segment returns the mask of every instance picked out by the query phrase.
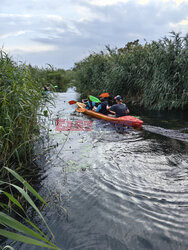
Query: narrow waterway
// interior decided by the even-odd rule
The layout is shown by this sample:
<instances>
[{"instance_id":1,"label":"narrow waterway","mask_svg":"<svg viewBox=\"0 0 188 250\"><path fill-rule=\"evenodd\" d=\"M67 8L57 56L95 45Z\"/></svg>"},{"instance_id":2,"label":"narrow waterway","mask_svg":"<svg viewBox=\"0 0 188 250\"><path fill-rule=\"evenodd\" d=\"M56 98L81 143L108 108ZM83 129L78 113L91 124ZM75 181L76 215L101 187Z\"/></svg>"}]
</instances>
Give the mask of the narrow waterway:
<instances>
[{"instance_id":1,"label":"narrow waterway","mask_svg":"<svg viewBox=\"0 0 188 250\"><path fill-rule=\"evenodd\" d=\"M129 128L124 131L120 131L116 128L97 120L75 112L75 106L69 106L68 101L79 97L74 89L68 89L67 93L57 93L55 97L55 107L50 106L51 116L49 120L49 136L44 147L52 146L45 158L44 171L41 178L41 186L39 191L52 207L45 210L45 216L50 227L54 233L57 245L62 249L81 249L121 250L128 249L163 249L167 250L188 249L188 132L188 121L185 113L165 114L154 112L139 112L140 119L144 120L143 130L134 130ZM68 131L56 131L55 119L64 119ZM21 244L18 249L41 249L37 247ZM74 129L69 129L68 122L72 122ZM84 126L80 129L76 129L78 123Z\"/></svg>"}]
</instances>

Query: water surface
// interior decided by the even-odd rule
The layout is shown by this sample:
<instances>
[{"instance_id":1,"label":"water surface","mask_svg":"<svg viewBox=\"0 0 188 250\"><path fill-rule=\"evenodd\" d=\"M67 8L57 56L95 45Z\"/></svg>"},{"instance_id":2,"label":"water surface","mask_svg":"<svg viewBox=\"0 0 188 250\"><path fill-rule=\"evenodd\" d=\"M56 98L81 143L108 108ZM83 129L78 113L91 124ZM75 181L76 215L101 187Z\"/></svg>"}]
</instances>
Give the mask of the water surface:
<instances>
[{"instance_id":1,"label":"water surface","mask_svg":"<svg viewBox=\"0 0 188 250\"><path fill-rule=\"evenodd\" d=\"M99 249L103 250L108 249L116 250L133 249L188 249L188 132L187 134L188 124L186 113L167 113L151 112L147 113L134 111L134 115L139 115L144 122L143 129L139 130L128 129L120 132L116 128L74 111L75 107L68 104L69 100L79 98L74 89L70 89L65 93L56 93L55 107L51 107L51 117L48 122L50 131L49 136L43 146L51 148L46 156L44 167L44 172L41 178L41 187L39 192L47 199L52 209L46 209L45 214L47 221L55 235L57 245L62 249ZM86 132L87 128L81 131L55 131L55 122L57 118L76 123L78 120L82 122L93 121L92 130ZM19 249L28 249L26 245L22 244ZM29 249L40 249L32 246Z\"/></svg>"}]
</instances>

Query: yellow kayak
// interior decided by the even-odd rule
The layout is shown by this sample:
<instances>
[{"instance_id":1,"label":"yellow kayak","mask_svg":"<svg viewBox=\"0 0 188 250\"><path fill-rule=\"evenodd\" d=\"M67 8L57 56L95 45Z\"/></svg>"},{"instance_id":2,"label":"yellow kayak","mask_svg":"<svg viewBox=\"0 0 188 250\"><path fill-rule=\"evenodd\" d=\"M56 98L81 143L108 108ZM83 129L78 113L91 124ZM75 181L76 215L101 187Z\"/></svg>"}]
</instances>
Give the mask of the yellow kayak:
<instances>
[{"instance_id":1,"label":"yellow kayak","mask_svg":"<svg viewBox=\"0 0 188 250\"><path fill-rule=\"evenodd\" d=\"M102 119L106 121L107 121L124 125L129 126L131 126L135 128L140 128L142 126L143 122L143 121L135 117L127 115L127 116L118 117L113 117L102 114L98 112L92 111L94 110L89 110L85 108L85 104L80 102L78 102L75 104L79 107L75 110L78 112L81 112L92 117L94 117L98 119Z\"/></svg>"}]
</instances>

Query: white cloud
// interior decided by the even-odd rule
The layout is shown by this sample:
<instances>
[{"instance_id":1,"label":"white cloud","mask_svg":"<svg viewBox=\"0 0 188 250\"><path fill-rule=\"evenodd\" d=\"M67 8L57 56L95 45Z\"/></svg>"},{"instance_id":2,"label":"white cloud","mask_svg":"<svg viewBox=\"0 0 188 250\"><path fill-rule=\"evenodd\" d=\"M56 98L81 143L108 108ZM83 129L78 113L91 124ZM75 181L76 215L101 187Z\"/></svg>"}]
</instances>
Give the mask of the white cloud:
<instances>
[{"instance_id":1,"label":"white cloud","mask_svg":"<svg viewBox=\"0 0 188 250\"><path fill-rule=\"evenodd\" d=\"M187 33L188 27L187 6L188 0L75 0L52 0L32 0L28 1L20 0L4 0L1 2L0 25L0 46L4 45L4 47L9 49L13 55L21 55L24 61L24 57L30 62L36 64L40 64L48 62L55 65L59 64L63 67L73 61L81 59L85 55L93 51L104 49L105 45L108 44L112 47L121 46L130 41L138 39L142 42L145 38L148 42L152 40L156 40L167 35L172 29L183 34Z\"/></svg>"},{"instance_id":2,"label":"white cloud","mask_svg":"<svg viewBox=\"0 0 188 250\"><path fill-rule=\"evenodd\" d=\"M187 19L183 20L178 24L183 25L184 25L188 26L188 16Z\"/></svg>"},{"instance_id":3,"label":"white cloud","mask_svg":"<svg viewBox=\"0 0 188 250\"><path fill-rule=\"evenodd\" d=\"M173 28L177 28L181 29L181 26L183 29L186 25L188 29L188 16L186 19L182 20L181 21L177 23L172 23L171 21L170 26Z\"/></svg>"},{"instance_id":4,"label":"white cloud","mask_svg":"<svg viewBox=\"0 0 188 250\"><path fill-rule=\"evenodd\" d=\"M188 0L160 0L165 3L170 2L168 3L173 3L178 6L179 5L183 3L188 3Z\"/></svg>"},{"instance_id":5,"label":"white cloud","mask_svg":"<svg viewBox=\"0 0 188 250\"><path fill-rule=\"evenodd\" d=\"M80 36L81 34L81 32L72 24L68 24L68 27L70 31Z\"/></svg>"},{"instance_id":6,"label":"white cloud","mask_svg":"<svg viewBox=\"0 0 188 250\"><path fill-rule=\"evenodd\" d=\"M86 0L84 1L90 4L98 6L102 6L115 5L119 3L125 3L131 0Z\"/></svg>"},{"instance_id":7,"label":"white cloud","mask_svg":"<svg viewBox=\"0 0 188 250\"><path fill-rule=\"evenodd\" d=\"M0 13L0 18L11 18L9 17L14 18L19 17L24 18L28 18L32 17L32 15L24 14L12 14L4 13Z\"/></svg>"},{"instance_id":8,"label":"white cloud","mask_svg":"<svg viewBox=\"0 0 188 250\"><path fill-rule=\"evenodd\" d=\"M63 18L61 16L57 15L44 15L44 17L46 17L50 20L58 22L62 22L63 20Z\"/></svg>"},{"instance_id":9,"label":"white cloud","mask_svg":"<svg viewBox=\"0 0 188 250\"><path fill-rule=\"evenodd\" d=\"M165 3L169 3L167 2L172 3L178 5L182 4L183 3L188 3L188 0L131 0L133 1L129 0L83 0L83 2L90 3L88 4L99 6L104 6L117 5L118 3L122 3L124 4L128 2L135 2L141 5L146 5L150 3L158 3L160 2Z\"/></svg>"},{"instance_id":10,"label":"white cloud","mask_svg":"<svg viewBox=\"0 0 188 250\"><path fill-rule=\"evenodd\" d=\"M33 44L30 44L26 45L22 45L8 46L6 47L5 45L4 49L7 51L13 52L30 53L37 53L44 52L55 51L57 49L55 45L47 45Z\"/></svg>"},{"instance_id":11,"label":"white cloud","mask_svg":"<svg viewBox=\"0 0 188 250\"><path fill-rule=\"evenodd\" d=\"M5 39L11 37L16 37L24 34L29 31L19 31L17 32L12 32L1 35L0 34L0 39Z\"/></svg>"},{"instance_id":12,"label":"white cloud","mask_svg":"<svg viewBox=\"0 0 188 250\"><path fill-rule=\"evenodd\" d=\"M141 5L146 5L151 1L149 0L138 0L137 3Z\"/></svg>"},{"instance_id":13,"label":"white cloud","mask_svg":"<svg viewBox=\"0 0 188 250\"><path fill-rule=\"evenodd\" d=\"M95 19L101 19L101 16L90 8L85 6L81 6L80 5L76 6L76 12L77 12L79 17L78 20L78 21L82 22L87 21L91 21Z\"/></svg>"},{"instance_id":14,"label":"white cloud","mask_svg":"<svg viewBox=\"0 0 188 250\"><path fill-rule=\"evenodd\" d=\"M175 5L176 7L184 3L188 3L188 0L136 0L137 3L141 5L145 5L155 3L162 4L166 4L168 3L172 5Z\"/></svg>"},{"instance_id":15,"label":"white cloud","mask_svg":"<svg viewBox=\"0 0 188 250\"><path fill-rule=\"evenodd\" d=\"M174 0L177 6L178 5L179 5L183 3L188 3L188 0Z\"/></svg>"}]
</instances>

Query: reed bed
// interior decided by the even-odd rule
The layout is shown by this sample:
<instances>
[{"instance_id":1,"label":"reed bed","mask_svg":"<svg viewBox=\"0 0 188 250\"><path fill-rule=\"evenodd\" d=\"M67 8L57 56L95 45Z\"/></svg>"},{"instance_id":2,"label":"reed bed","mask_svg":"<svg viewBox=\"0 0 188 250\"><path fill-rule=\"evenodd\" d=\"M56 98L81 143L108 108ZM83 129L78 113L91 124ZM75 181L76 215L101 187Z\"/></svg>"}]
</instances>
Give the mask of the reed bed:
<instances>
[{"instance_id":1,"label":"reed bed","mask_svg":"<svg viewBox=\"0 0 188 250\"><path fill-rule=\"evenodd\" d=\"M65 91L71 82L74 74L70 71L66 71L62 69L55 69L50 65L46 68L42 68L34 67L30 65L20 64L19 65L13 61L11 57L1 50L0 53L0 153L1 151L0 160L0 167L6 163L15 161L20 165L25 165L29 162L31 162L33 143L38 135L39 129L37 121L38 110L41 103L44 103L44 99L41 91L46 84L49 87L51 92L58 91ZM51 100L50 95L46 95L45 102L53 101Z\"/></svg>"},{"instance_id":2,"label":"reed bed","mask_svg":"<svg viewBox=\"0 0 188 250\"><path fill-rule=\"evenodd\" d=\"M169 37L165 37L157 41L153 41L150 43L140 44L138 40L126 44L125 47L112 49L106 46L106 50L99 53L94 53L83 60L75 64L74 70L76 77L76 84L78 91L85 95L90 94L98 95L103 92L109 92L113 95L119 94L125 97L127 102L147 108L157 110L168 110L177 109L188 110L188 76L187 72L188 66L188 34L182 37L180 33L171 32Z\"/></svg>"},{"instance_id":3,"label":"reed bed","mask_svg":"<svg viewBox=\"0 0 188 250\"><path fill-rule=\"evenodd\" d=\"M37 117L38 108L40 104L42 97L41 90L41 86L32 78L31 72L27 66L23 64L18 66L7 54L2 51L0 53L0 122L0 153L1 151L0 159L1 165L4 165L11 161L16 161L20 165L27 163L30 159L32 147L35 137L38 132L38 125L36 121Z\"/></svg>"},{"instance_id":4,"label":"reed bed","mask_svg":"<svg viewBox=\"0 0 188 250\"><path fill-rule=\"evenodd\" d=\"M37 199L41 201L43 205L47 205L40 195L35 191L27 181L37 177L35 172L33 175L33 150L34 142L40 138L39 131L39 124L37 120L40 115L39 111L41 106L53 100L49 95L43 96L41 91L45 83L53 89L53 83L47 83L47 76L46 69L40 69L23 64L18 64L13 61L11 57L1 50L0 53L0 200L0 235L13 240L48 248L55 249L60 249L52 243L53 235L40 211L37 207L34 202ZM28 217L27 212L28 204L39 216L48 229L51 235L51 239L43 233L38 225L34 225L30 218ZM25 176L30 177L25 180L19 175ZM48 111L44 110L46 115Z\"/></svg>"},{"instance_id":5,"label":"reed bed","mask_svg":"<svg viewBox=\"0 0 188 250\"><path fill-rule=\"evenodd\" d=\"M53 91L65 92L69 86L71 86L72 81L74 78L74 72L71 70L57 69L52 66L53 65L48 64L46 68L40 68L29 65L29 69L31 73L34 80L40 84L50 86Z\"/></svg>"}]
</instances>

